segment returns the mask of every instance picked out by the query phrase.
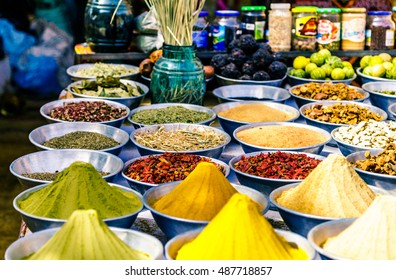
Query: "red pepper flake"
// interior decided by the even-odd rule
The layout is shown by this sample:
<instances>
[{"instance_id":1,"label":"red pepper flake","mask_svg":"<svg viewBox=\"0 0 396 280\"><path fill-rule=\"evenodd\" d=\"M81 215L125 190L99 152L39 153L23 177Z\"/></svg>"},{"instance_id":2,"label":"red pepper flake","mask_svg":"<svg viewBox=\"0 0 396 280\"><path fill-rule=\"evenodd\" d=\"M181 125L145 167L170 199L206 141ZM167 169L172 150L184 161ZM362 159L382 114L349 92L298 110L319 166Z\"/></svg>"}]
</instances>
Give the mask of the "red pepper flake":
<instances>
[{"instance_id":1,"label":"red pepper flake","mask_svg":"<svg viewBox=\"0 0 396 280\"><path fill-rule=\"evenodd\" d=\"M210 159L197 155L181 153L173 153L165 152L164 154L156 155L151 155L145 158L139 159L130 164L124 172L125 175L132 179L146 183L157 184L176 181L185 179L197 165L200 161L210 162ZM224 167L213 162L224 174L225 172Z\"/></svg>"},{"instance_id":2,"label":"red pepper flake","mask_svg":"<svg viewBox=\"0 0 396 280\"><path fill-rule=\"evenodd\" d=\"M273 153L260 153L256 155L247 157L243 155L240 160L234 164L234 168L244 173L265 178L278 179L286 179L301 180L306 178L309 174L321 161L321 160L310 157L304 154L297 154L277 151Z\"/></svg>"}]
</instances>

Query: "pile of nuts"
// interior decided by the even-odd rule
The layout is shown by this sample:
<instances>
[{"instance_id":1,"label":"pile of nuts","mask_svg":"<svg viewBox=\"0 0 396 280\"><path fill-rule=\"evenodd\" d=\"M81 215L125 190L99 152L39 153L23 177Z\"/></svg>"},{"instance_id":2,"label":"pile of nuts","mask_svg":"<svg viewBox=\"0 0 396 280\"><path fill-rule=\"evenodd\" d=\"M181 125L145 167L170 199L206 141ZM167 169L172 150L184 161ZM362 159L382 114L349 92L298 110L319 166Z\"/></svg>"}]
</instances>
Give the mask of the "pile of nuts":
<instances>
[{"instance_id":1,"label":"pile of nuts","mask_svg":"<svg viewBox=\"0 0 396 280\"><path fill-rule=\"evenodd\" d=\"M371 172L388 175L396 175L396 143L391 143L381 152L375 155L371 155L369 151L365 152L365 160L358 160L352 165L355 167L366 171Z\"/></svg>"},{"instance_id":2,"label":"pile of nuts","mask_svg":"<svg viewBox=\"0 0 396 280\"><path fill-rule=\"evenodd\" d=\"M348 144L366 148L385 148L388 144L396 142L396 122L391 121L387 122L379 122L371 120L369 121L364 121L355 126L347 126L341 127L336 131L334 133L334 137L339 140Z\"/></svg>"},{"instance_id":3,"label":"pile of nuts","mask_svg":"<svg viewBox=\"0 0 396 280\"><path fill-rule=\"evenodd\" d=\"M347 85L343 83L338 83L334 84L330 82L320 83L310 82L310 83L297 86L290 92L300 97L316 100L354 100L363 98L364 96L363 94L354 88Z\"/></svg>"},{"instance_id":4,"label":"pile of nuts","mask_svg":"<svg viewBox=\"0 0 396 280\"><path fill-rule=\"evenodd\" d=\"M380 121L384 119L379 115L362 106L359 106L355 104L346 104L338 103L336 104L327 106L320 104L314 104L308 109L303 112L306 117L319 121L336 124L356 124L362 121L373 120Z\"/></svg>"}]
</instances>

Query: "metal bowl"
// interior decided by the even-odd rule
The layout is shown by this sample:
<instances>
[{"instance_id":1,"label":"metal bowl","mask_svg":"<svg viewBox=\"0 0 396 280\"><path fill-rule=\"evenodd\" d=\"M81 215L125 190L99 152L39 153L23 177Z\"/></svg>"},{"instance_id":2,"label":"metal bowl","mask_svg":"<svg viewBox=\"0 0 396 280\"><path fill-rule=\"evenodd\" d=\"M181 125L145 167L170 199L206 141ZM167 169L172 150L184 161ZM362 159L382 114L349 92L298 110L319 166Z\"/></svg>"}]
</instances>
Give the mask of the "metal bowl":
<instances>
[{"instance_id":1,"label":"metal bowl","mask_svg":"<svg viewBox=\"0 0 396 280\"><path fill-rule=\"evenodd\" d=\"M55 108L60 107L67 103L90 102L104 102L108 105L117 108L125 110L126 112L125 116L114 120L109 121L99 122L99 123L108 125L116 127L121 127L121 126L130 113L130 109L126 106L117 102L104 99L92 98L86 99L88 98L71 98L69 99L57 100L49 102L40 107L40 114L50 123L58 122L65 123L70 123L69 121L65 121L53 118L49 116L51 110Z\"/></svg>"},{"instance_id":2,"label":"metal bowl","mask_svg":"<svg viewBox=\"0 0 396 280\"><path fill-rule=\"evenodd\" d=\"M396 120L396 103L394 103L390 105L387 110L390 112L390 117L391 115L392 119Z\"/></svg>"},{"instance_id":3,"label":"metal bowl","mask_svg":"<svg viewBox=\"0 0 396 280\"><path fill-rule=\"evenodd\" d=\"M246 85L237 84L233 85L222 86L217 88L212 91L213 95L217 97L220 103L231 101L244 101L248 100L265 101L271 101L284 103L290 96L289 92L285 89L279 87L262 85L251 85L253 84Z\"/></svg>"},{"instance_id":4,"label":"metal bowl","mask_svg":"<svg viewBox=\"0 0 396 280\"><path fill-rule=\"evenodd\" d=\"M132 179L125 174L126 171L131 164L138 160L139 160L150 157L151 156L156 156L154 155L147 155L149 156L144 156L136 158L130 160L125 163L124 168L121 174L125 179L128 183L131 188L137 191L143 195L150 188L159 186L161 184L148 183L133 179ZM230 170L230 169L228 165L222 161L217 159L205 157L201 156L204 158L208 158L210 161L215 163L221 166L224 172L225 177L229 176Z\"/></svg>"},{"instance_id":5,"label":"metal bowl","mask_svg":"<svg viewBox=\"0 0 396 280\"><path fill-rule=\"evenodd\" d=\"M280 87L285 79L286 75L282 78L280 79L264 81L246 80L241 80L228 78L215 74L217 82L218 82L220 86L235 85L264 85L269 86Z\"/></svg>"},{"instance_id":6,"label":"metal bowl","mask_svg":"<svg viewBox=\"0 0 396 280\"><path fill-rule=\"evenodd\" d=\"M396 103L396 95L385 94L377 92L379 90L391 90L396 89L396 82L387 81L385 82L381 82L377 81L379 82L369 82L362 85L362 89L368 92L370 96L370 100L373 105L378 107L387 112L388 116L388 118L395 120L396 119L388 109L388 108L391 104Z\"/></svg>"},{"instance_id":7,"label":"metal bowl","mask_svg":"<svg viewBox=\"0 0 396 280\"><path fill-rule=\"evenodd\" d=\"M289 74L290 72L293 68L289 66L287 74L288 82L291 86L299 85L311 82L322 83L328 82L330 81L333 83L343 83L349 85L351 84L353 80L355 80L357 76L356 73L355 73L353 77L349 79L337 80L321 80L305 78L301 78L293 76Z\"/></svg>"},{"instance_id":8,"label":"metal bowl","mask_svg":"<svg viewBox=\"0 0 396 280\"><path fill-rule=\"evenodd\" d=\"M185 244L191 241L197 237L202 230L203 229L197 229L180 234L176 236L167 242L165 246L165 258L168 260L175 260L178 252ZM285 238L288 242L292 243L303 249L307 253L309 261L315 259L317 255L313 247L309 244L307 239L295 233L288 231L283 230L275 229L276 233L280 235ZM230 247L234 244L229 244Z\"/></svg>"},{"instance_id":9,"label":"metal bowl","mask_svg":"<svg viewBox=\"0 0 396 280\"><path fill-rule=\"evenodd\" d=\"M330 133L336 128L342 126L348 126L348 124L338 124L316 120L309 117L304 114L305 111L313 106L317 105L328 106L332 106L336 104L340 104L344 105L351 104L358 106L362 108L365 108L372 112L381 116L382 120L387 120L387 113L383 110L379 108L366 103L350 101L318 101L303 105L300 109L300 114L305 120L307 124L321 128L325 130ZM337 143L333 140L328 144L336 145Z\"/></svg>"},{"instance_id":10,"label":"metal bowl","mask_svg":"<svg viewBox=\"0 0 396 280\"><path fill-rule=\"evenodd\" d=\"M180 182L180 181L173 182L159 185L158 187L154 187L146 191L143 197L143 201L144 205L147 209L151 211L153 217L159 227L165 234L168 238L172 238L179 234L183 233L190 230L194 230L206 226L210 221L184 219L168 215L155 210L152 206L154 202L174 189ZM263 214L268 210L269 206L268 200L264 195L257 191L248 187L236 184L232 184L239 192L248 195L252 199L261 205L263 209Z\"/></svg>"},{"instance_id":11,"label":"metal bowl","mask_svg":"<svg viewBox=\"0 0 396 280\"><path fill-rule=\"evenodd\" d=\"M132 116L137 113L142 111L156 109L161 109L170 107L181 106L187 109L206 113L210 115L208 119L198 123L197 124L209 125L216 119L216 115L214 111L212 109L202 106L190 104L180 103L163 103L159 104L154 104L140 107L132 110L128 118L127 119L135 128L139 128L145 126L147 126L147 124L139 123L132 120Z\"/></svg>"},{"instance_id":12,"label":"metal bowl","mask_svg":"<svg viewBox=\"0 0 396 280\"><path fill-rule=\"evenodd\" d=\"M317 225L321 224L328 221L338 220L342 218L327 217L309 214L297 211L287 208L277 203L276 200L282 193L287 190L296 187L301 183L293 183L278 188L272 191L269 197L270 201L272 205L276 206L280 215L285 223L290 229L292 231L306 237L311 229ZM375 193L388 194L387 192L381 189L371 186L369 186Z\"/></svg>"},{"instance_id":13,"label":"metal bowl","mask_svg":"<svg viewBox=\"0 0 396 280\"><path fill-rule=\"evenodd\" d=\"M319 101L319 100L302 97L292 93L293 90L304 85L309 85L307 84L298 84L298 85L291 87L289 90L290 95L293 97L296 103L299 108L306 104ZM349 88L352 88L364 95L364 97L359 99L349 100L339 100L339 102L343 101L347 101L362 102L367 99L369 98L370 94L366 91L358 87L348 85ZM323 100L321 101L325 101L327 100ZM326 81L329 82L331 81Z\"/></svg>"},{"instance_id":14,"label":"metal bowl","mask_svg":"<svg viewBox=\"0 0 396 280\"><path fill-rule=\"evenodd\" d=\"M353 145L343 141L335 137L335 134L338 132L339 128L340 127L336 128L331 132L332 139L336 142L339 149L342 155L343 155L346 157L351 154L356 152L365 151L369 151L375 149L373 148L369 148L356 145Z\"/></svg>"},{"instance_id":15,"label":"metal bowl","mask_svg":"<svg viewBox=\"0 0 396 280\"><path fill-rule=\"evenodd\" d=\"M325 241L331 237L336 236L343 231L353 223L357 218L345 218L337 220L325 222L314 227L309 231L308 236L308 241L311 246L315 249L323 260L347 260L347 259L329 252L325 250L322 246ZM347 246L347 244L344 245Z\"/></svg>"},{"instance_id":16,"label":"metal bowl","mask_svg":"<svg viewBox=\"0 0 396 280\"><path fill-rule=\"evenodd\" d=\"M236 156L232 158L229 162L229 166L232 171L234 171L238 180L241 184L252 188L268 196L269 196L272 191L277 188L283 186L287 184L300 182L303 180L293 179L278 179L266 178L259 176L249 174L241 171L235 168L234 165L243 157L249 157L254 156L260 154L264 154L273 153L276 151L263 151L259 152L255 152ZM312 158L322 160L326 157L315 154L296 152L286 152L292 154L304 154Z\"/></svg>"},{"instance_id":17,"label":"metal bowl","mask_svg":"<svg viewBox=\"0 0 396 280\"><path fill-rule=\"evenodd\" d=\"M224 131L230 135L233 135L234 130L239 127L243 125L251 123L251 122L240 121L233 119L227 118L223 116L219 115L220 112L243 105L250 104L260 104L288 113L293 117L288 120L284 122L292 122L299 118L300 114L298 110L291 106L279 103L274 102L258 101L239 101L237 102L228 102L216 105L212 109L216 114L219 122Z\"/></svg>"},{"instance_id":18,"label":"metal bowl","mask_svg":"<svg viewBox=\"0 0 396 280\"><path fill-rule=\"evenodd\" d=\"M15 197L13 201L13 206L16 211L19 212L30 231L34 232L50 228L61 227L66 221L66 219L59 219L42 217L30 214L22 210L19 206L19 201L26 198L35 192L43 188L49 184L43 184L26 190L22 192ZM143 204L142 207L136 211L132 213L122 216L113 218L103 219L104 222L109 226L124 228L130 228L136 219L139 213L143 208ZM143 200L141 194L127 187L121 185L109 183L111 185L120 189L123 191L128 192L134 193L138 198L141 202Z\"/></svg>"},{"instance_id":19,"label":"metal bowl","mask_svg":"<svg viewBox=\"0 0 396 280\"><path fill-rule=\"evenodd\" d=\"M246 154L249 153L261 151L289 151L311 153L316 154L320 154L326 144L331 141L331 136L326 130L313 126L305 124L297 123L289 122L291 123L285 122L269 122L267 123L257 123L244 125L239 127L234 131L233 136L241 145L243 150ZM325 137L325 141L311 146L291 148L286 148L268 147L253 145L241 140L237 137L237 133L243 130L250 129L255 127L266 126L274 126L272 125L281 126L291 126L305 128L317 132L321 134Z\"/></svg>"},{"instance_id":20,"label":"metal bowl","mask_svg":"<svg viewBox=\"0 0 396 280\"><path fill-rule=\"evenodd\" d=\"M7 249L5 253L5 260L20 260L25 258L36 252L59 231L59 227L44 230L30 234L12 243ZM162 243L157 238L145 233L134 230L110 227L110 230L114 233L125 243L133 249L149 253L154 259L158 260L163 259L164 249Z\"/></svg>"},{"instance_id":21,"label":"metal bowl","mask_svg":"<svg viewBox=\"0 0 396 280\"><path fill-rule=\"evenodd\" d=\"M367 184L375 186L388 192L393 195L396 195L396 176L376 173L367 171L354 167L355 170L359 175ZM365 155L366 151L362 151L360 152L356 152L349 155L346 158L350 163L354 163L359 160L364 160L366 159ZM370 149L369 151L371 156L375 156L384 150L382 149Z\"/></svg>"},{"instance_id":22,"label":"metal bowl","mask_svg":"<svg viewBox=\"0 0 396 280\"><path fill-rule=\"evenodd\" d=\"M199 124L191 124L175 123L171 123L173 124L153 125L147 126L136 129L131 133L130 138L133 143L137 148L138 152L143 156L145 155L156 154L167 152L187 153L214 158L219 158L225 147L231 140L231 138L228 134L221 130L216 128ZM211 148L202 150L176 151L169 151L154 149L142 145L135 140L135 135L141 133L153 133L157 131L162 125L166 131L171 131L177 129L197 129L200 131L212 131L219 134L225 139L224 143L216 147Z\"/></svg>"},{"instance_id":23,"label":"metal bowl","mask_svg":"<svg viewBox=\"0 0 396 280\"><path fill-rule=\"evenodd\" d=\"M87 79L94 79L97 77L95 76L86 76L76 73L80 70L83 70L88 69L94 66L96 64L94 63L84 63L82 64L72 65L66 69L66 73L71 77L71 79L75 81ZM109 64L111 65L122 66L133 72L133 73L116 76L113 76L121 79L136 80L139 73L139 67L133 65L125 64Z\"/></svg>"},{"instance_id":24,"label":"metal bowl","mask_svg":"<svg viewBox=\"0 0 396 280\"><path fill-rule=\"evenodd\" d=\"M141 83L134 81L122 79L119 81L124 84L130 84L138 86L142 89L143 93L137 96L125 97L109 97L91 96L75 92L75 91L71 88L79 85L83 82L81 81L77 81L72 83L68 85L67 90L68 91L72 93L75 98L76 98L99 99L112 101L117 102L126 106L131 109L137 108L142 102L145 97L148 93L149 92L149 88L145 85ZM92 79L93 82L96 79Z\"/></svg>"},{"instance_id":25,"label":"metal bowl","mask_svg":"<svg viewBox=\"0 0 396 280\"><path fill-rule=\"evenodd\" d=\"M99 151L110 153L116 155L120 154L123 147L128 143L129 139L129 134L122 129L103 124L97 123L69 122L64 123L55 123L41 126L35 129L29 134L29 138L30 142L34 145L40 150L54 150L54 148L47 147L41 144L53 138L62 136L68 133L79 131L94 132L99 133L108 137L112 138L120 144L114 147L108 148Z\"/></svg>"},{"instance_id":26,"label":"metal bowl","mask_svg":"<svg viewBox=\"0 0 396 280\"><path fill-rule=\"evenodd\" d=\"M109 182L113 181L115 177L122 169L124 165L123 161L118 157L109 153L97 151L87 150L63 149L65 150L52 150L35 152L19 157L11 163L9 169L12 174L18 179L22 186L29 188L42 184L47 184L52 181L38 180L23 176L23 174L27 174L39 172L45 172L54 173L62 170L68 167L75 161L81 161L90 163L94 166L96 170L101 171L108 172L109 174L102 177Z\"/></svg>"},{"instance_id":27,"label":"metal bowl","mask_svg":"<svg viewBox=\"0 0 396 280\"><path fill-rule=\"evenodd\" d=\"M386 82L387 81L393 81L393 80L385 78L375 77L366 75L362 73L362 71L361 67L360 67L356 69L356 72L358 76L359 76L363 84L371 82L382 81Z\"/></svg>"}]
</instances>

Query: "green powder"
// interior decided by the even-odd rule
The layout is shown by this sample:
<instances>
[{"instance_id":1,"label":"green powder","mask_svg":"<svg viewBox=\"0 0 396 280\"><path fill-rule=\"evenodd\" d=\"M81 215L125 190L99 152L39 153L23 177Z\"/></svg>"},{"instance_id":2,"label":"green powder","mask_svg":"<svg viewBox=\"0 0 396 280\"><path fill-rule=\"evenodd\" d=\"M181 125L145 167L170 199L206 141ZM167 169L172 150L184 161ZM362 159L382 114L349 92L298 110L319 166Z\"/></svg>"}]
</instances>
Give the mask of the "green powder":
<instances>
[{"instance_id":1,"label":"green powder","mask_svg":"<svg viewBox=\"0 0 396 280\"><path fill-rule=\"evenodd\" d=\"M98 172L90 163L80 162L74 162L67 168L63 170L53 182L41 189L33 193L25 199L19 202L19 207L26 212L37 216L60 219L67 219L75 209L95 209L103 220L104 219L122 216L129 214L138 210L142 207L142 203L134 193L124 191L114 186L109 185L101 176Z\"/></svg>"}]
</instances>

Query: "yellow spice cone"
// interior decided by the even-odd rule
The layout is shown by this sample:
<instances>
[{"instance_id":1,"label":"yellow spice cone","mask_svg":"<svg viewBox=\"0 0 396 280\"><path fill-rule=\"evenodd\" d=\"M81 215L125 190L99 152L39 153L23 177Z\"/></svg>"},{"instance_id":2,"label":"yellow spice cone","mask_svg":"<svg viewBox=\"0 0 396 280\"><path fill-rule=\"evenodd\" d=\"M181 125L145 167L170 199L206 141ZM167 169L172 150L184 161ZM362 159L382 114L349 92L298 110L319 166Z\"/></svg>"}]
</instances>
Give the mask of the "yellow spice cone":
<instances>
[{"instance_id":1,"label":"yellow spice cone","mask_svg":"<svg viewBox=\"0 0 396 280\"><path fill-rule=\"evenodd\" d=\"M344 258L360 260L396 260L396 197L388 195L382 195L377 197L365 213L347 228L338 235L327 240L323 247L326 250Z\"/></svg>"},{"instance_id":2,"label":"yellow spice cone","mask_svg":"<svg viewBox=\"0 0 396 280\"><path fill-rule=\"evenodd\" d=\"M200 162L192 172L179 184L170 192L162 197L153 204L153 208L160 212L173 216L186 219L210 221L227 202L232 195L237 191L226 178L223 174L213 163L207 162Z\"/></svg>"},{"instance_id":3,"label":"yellow spice cone","mask_svg":"<svg viewBox=\"0 0 396 280\"><path fill-rule=\"evenodd\" d=\"M74 211L69 220L61 227L57 233L35 253L28 258L30 260L148 260L153 258L147 253L136 250L130 247L115 235L104 222L100 220L96 211L92 210L78 210Z\"/></svg>"},{"instance_id":4,"label":"yellow spice cone","mask_svg":"<svg viewBox=\"0 0 396 280\"><path fill-rule=\"evenodd\" d=\"M359 176L345 157L335 154L331 154L317 166L298 186L283 192L276 200L280 205L294 210L314 215L329 217L349 218L360 216L369 206L375 198L375 194Z\"/></svg>"},{"instance_id":5,"label":"yellow spice cone","mask_svg":"<svg viewBox=\"0 0 396 280\"><path fill-rule=\"evenodd\" d=\"M238 193L236 193L216 216L202 231L193 241L184 245L179 251L176 258L178 260L258 260L262 259L277 260L307 259L308 257L306 252L299 248L292 247L284 238L277 234L265 217L261 213L260 206L246 195Z\"/></svg>"}]
</instances>

